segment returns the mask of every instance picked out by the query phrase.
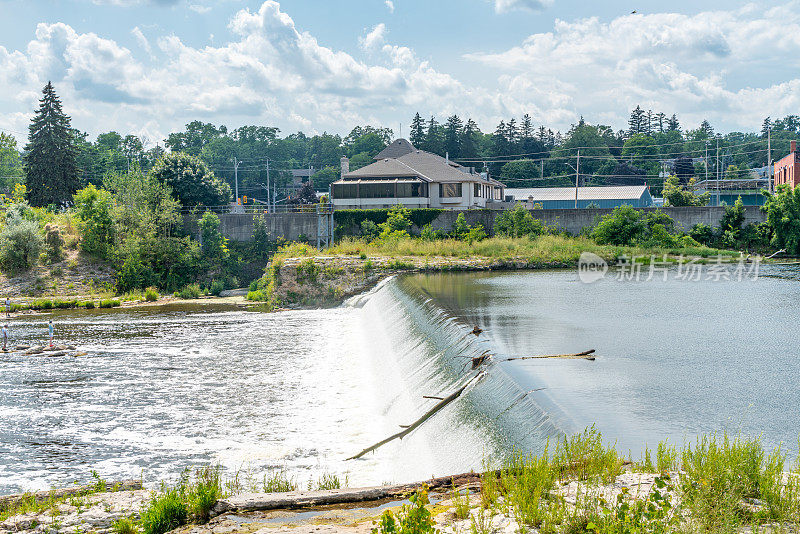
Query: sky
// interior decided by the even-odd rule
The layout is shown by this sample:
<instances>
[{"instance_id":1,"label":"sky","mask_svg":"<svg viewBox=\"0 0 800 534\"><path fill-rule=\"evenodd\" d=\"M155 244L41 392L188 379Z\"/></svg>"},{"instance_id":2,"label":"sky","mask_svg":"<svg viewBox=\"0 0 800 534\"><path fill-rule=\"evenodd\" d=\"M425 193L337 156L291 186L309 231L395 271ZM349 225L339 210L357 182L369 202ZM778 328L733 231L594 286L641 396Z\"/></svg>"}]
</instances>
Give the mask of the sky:
<instances>
[{"instance_id":1,"label":"sky","mask_svg":"<svg viewBox=\"0 0 800 534\"><path fill-rule=\"evenodd\" d=\"M0 0L0 129L24 141L31 116L45 82L52 81L74 126L93 137L109 130L140 135L151 146L194 119L234 128L246 124L278 126L283 134L294 132L347 134L354 125L389 127L398 136L408 136L408 125L415 112L444 122L449 114L476 120L483 131L492 132L500 120L529 114L535 123L564 131L580 118L622 129L635 105L678 116L684 128L695 128L705 118L719 131L758 131L764 118L800 113L800 0L745 2L698 0L592 0L214 0Z\"/></svg>"}]
</instances>

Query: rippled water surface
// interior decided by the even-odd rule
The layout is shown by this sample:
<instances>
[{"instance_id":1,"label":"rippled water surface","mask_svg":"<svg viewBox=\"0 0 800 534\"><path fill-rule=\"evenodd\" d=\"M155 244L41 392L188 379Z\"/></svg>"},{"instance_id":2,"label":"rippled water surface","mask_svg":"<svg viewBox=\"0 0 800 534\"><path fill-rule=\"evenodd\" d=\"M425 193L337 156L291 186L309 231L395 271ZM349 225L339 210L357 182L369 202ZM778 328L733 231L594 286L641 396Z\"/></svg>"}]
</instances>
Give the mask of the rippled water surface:
<instances>
[{"instance_id":1,"label":"rippled water surface","mask_svg":"<svg viewBox=\"0 0 800 534\"><path fill-rule=\"evenodd\" d=\"M0 353L0 493L52 487L89 479L92 468L108 479L143 477L146 483L174 479L183 467L218 462L231 472L238 470L260 477L270 469L285 469L302 485L326 472L348 477L350 484L374 484L462 472L514 450L541 450L547 439L597 424L607 438L635 455L666 436L679 443L700 433L723 429L763 435L770 445L783 441L795 449L800 429L800 361L796 333L800 319L800 288L797 271L773 266L751 282L621 282L611 278L586 286L571 272L486 273L401 276L337 309L266 314L232 307L180 306L54 313L58 339L77 344L86 356L53 358ZM445 396L476 375L466 357L487 351L496 356L465 394L409 436L352 462L344 459L397 431L430 409L437 401L423 396ZM44 342L48 315L9 319L12 344ZM597 348L597 361L534 360L501 362L506 357L574 352ZM486 331L480 338L467 334L476 323Z\"/></svg>"}]
</instances>

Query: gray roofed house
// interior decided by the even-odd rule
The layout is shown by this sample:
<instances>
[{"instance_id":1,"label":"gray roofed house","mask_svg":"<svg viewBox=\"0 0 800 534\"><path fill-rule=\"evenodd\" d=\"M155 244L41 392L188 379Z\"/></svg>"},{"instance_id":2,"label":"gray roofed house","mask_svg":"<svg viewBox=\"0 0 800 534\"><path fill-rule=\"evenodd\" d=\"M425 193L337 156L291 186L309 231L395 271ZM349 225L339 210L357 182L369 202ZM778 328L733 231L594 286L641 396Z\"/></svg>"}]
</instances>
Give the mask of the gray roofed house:
<instances>
[{"instance_id":1,"label":"gray roofed house","mask_svg":"<svg viewBox=\"0 0 800 534\"><path fill-rule=\"evenodd\" d=\"M647 185L633 185L629 186L609 186L579 187L577 193L577 208L584 208L591 205L600 208L614 208L623 205L628 205L634 207L648 207L653 205L653 200ZM526 202L531 208L538 203L544 209L553 209L574 208L576 203L576 187L548 187L546 188L506 188L506 194L512 196L517 202Z\"/></svg>"},{"instance_id":2,"label":"gray roofed house","mask_svg":"<svg viewBox=\"0 0 800 534\"><path fill-rule=\"evenodd\" d=\"M348 159L342 158L342 178L332 184L332 201L335 206L341 208L382 208L400 204L410 207L424 207L462 209L484 207L489 203L503 200L505 185L483 174L476 173L473 168L464 167L444 157L414 148L406 139L400 139L393 142L376 157L375 163L350 172Z\"/></svg>"}]
</instances>

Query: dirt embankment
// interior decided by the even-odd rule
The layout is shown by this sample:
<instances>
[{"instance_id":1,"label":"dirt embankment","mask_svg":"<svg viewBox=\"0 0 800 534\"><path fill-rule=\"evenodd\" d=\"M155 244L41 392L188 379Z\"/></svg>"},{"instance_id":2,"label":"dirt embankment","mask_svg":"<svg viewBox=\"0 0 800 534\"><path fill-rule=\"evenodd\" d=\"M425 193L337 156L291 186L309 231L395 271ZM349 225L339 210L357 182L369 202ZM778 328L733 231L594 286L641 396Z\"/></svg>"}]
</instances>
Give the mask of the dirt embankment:
<instances>
[{"instance_id":1,"label":"dirt embankment","mask_svg":"<svg viewBox=\"0 0 800 534\"><path fill-rule=\"evenodd\" d=\"M8 296L15 299L21 298L58 297L73 297L86 296L113 291L114 283L114 270L108 263L87 258L75 250L66 250L64 260L44 265L39 264L31 270L13 275L0 274L0 297Z\"/></svg>"},{"instance_id":2,"label":"dirt embankment","mask_svg":"<svg viewBox=\"0 0 800 534\"><path fill-rule=\"evenodd\" d=\"M570 267L561 263L533 263L523 258L506 259L404 256L400 257L375 257L340 255L318 255L314 256L286 258L273 263L267 269L264 292L276 309L299 309L337 306L346 299L370 289L383 279L394 274L415 272L510 270L554 268Z\"/></svg>"}]
</instances>

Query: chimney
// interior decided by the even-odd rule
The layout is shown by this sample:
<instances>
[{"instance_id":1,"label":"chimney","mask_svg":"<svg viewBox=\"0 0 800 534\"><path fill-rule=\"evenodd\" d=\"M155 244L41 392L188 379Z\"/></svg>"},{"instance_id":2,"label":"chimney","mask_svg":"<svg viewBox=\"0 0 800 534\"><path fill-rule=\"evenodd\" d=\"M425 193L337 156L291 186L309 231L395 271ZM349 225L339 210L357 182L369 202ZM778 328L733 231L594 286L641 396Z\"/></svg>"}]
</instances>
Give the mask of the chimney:
<instances>
[{"instance_id":1,"label":"chimney","mask_svg":"<svg viewBox=\"0 0 800 534\"><path fill-rule=\"evenodd\" d=\"M340 161L341 170L341 174L342 178L345 174L349 173L349 159L345 156L343 156Z\"/></svg>"},{"instance_id":2,"label":"chimney","mask_svg":"<svg viewBox=\"0 0 800 534\"><path fill-rule=\"evenodd\" d=\"M449 164L449 152L446 152L446 163Z\"/></svg>"},{"instance_id":3,"label":"chimney","mask_svg":"<svg viewBox=\"0 0 800 534\"><path fill-rule=\"evenodd\" d=\"M796 141L794 140L793 139L790 143L790 153L795 153L796 151Z\"/></svg>"}]
</instances>

